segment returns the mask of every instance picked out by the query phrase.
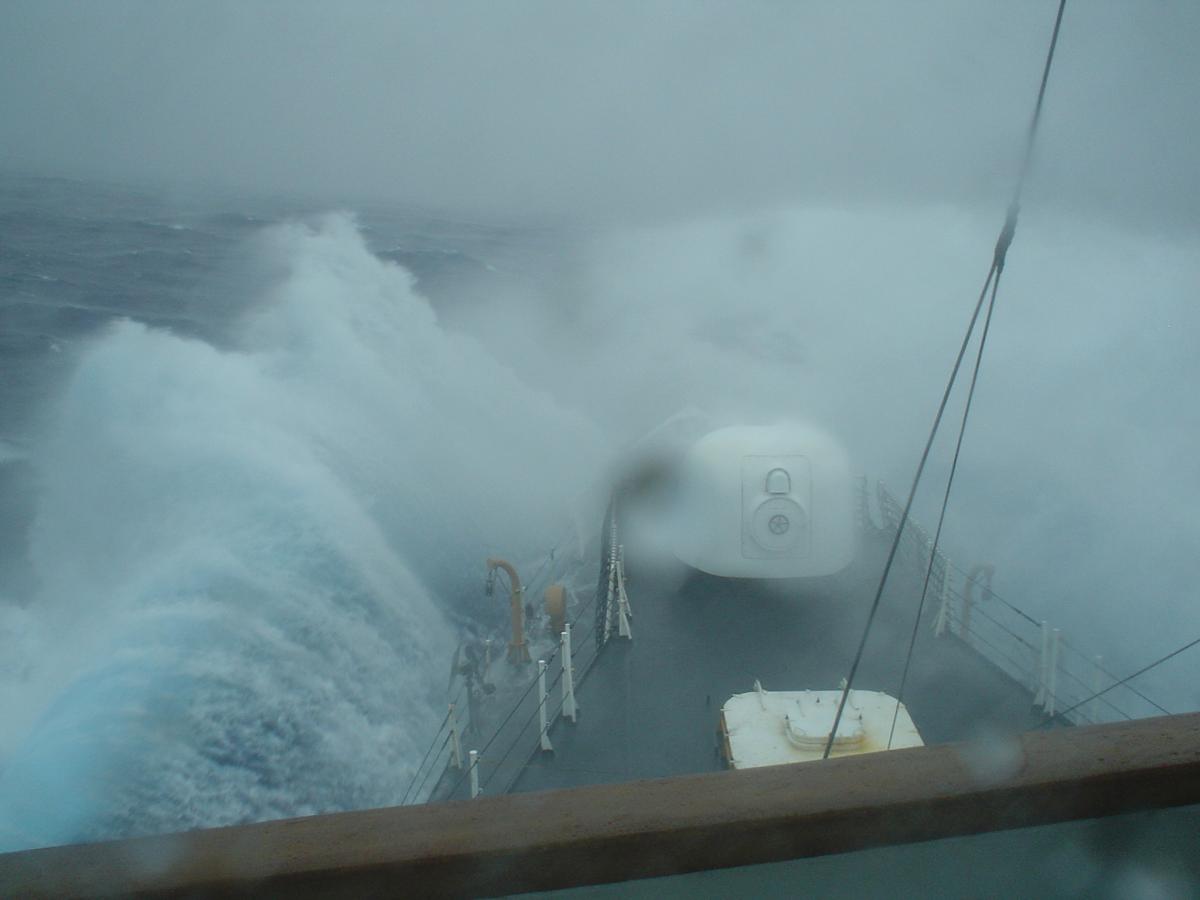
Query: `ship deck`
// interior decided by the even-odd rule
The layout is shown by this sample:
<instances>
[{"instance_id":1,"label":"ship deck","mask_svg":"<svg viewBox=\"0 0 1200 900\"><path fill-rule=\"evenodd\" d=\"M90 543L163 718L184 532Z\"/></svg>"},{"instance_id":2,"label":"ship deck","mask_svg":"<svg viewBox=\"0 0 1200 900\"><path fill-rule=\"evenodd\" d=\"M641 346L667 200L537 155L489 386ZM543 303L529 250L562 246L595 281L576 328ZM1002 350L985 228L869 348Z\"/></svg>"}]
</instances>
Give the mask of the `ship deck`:
<instances>
[{"instance_id":1,"label":"ship deck","mask_svg":"<svg viewBox=\"0 0 1200 900\"><path fill-rule=\"evenodd\" d=\"M554 752L537 752L537 728L522 729L519 746L498 766L484 754L479 763L489 783L485 792L530 791L716 771L724 767L717 740L720 708L731 695L751 690L756 680L767 690L837 689L847 675L864 627L890 536L873 528L864 538L859 560L847 571L831 578L788 581L757 581L720 578L674 566L653 565L631 553L626 567L633 618L633 639L612 638L598 653L590 643L576 657L578 718L574 723L559 717L549 730ZM933 635L934 608L929 603L920 626L903 701L927 745L1025 732L1043 722L1028 691L958 637ZM920 573L898 561L867 643L853 688L897 694L920 593ZM444 783L435 800L467 796L463 778L451 789ZM536 714L536 699L531 695L524 703ZM512 722L528 721L522 709Z\"/></svg>"}]
</instances>

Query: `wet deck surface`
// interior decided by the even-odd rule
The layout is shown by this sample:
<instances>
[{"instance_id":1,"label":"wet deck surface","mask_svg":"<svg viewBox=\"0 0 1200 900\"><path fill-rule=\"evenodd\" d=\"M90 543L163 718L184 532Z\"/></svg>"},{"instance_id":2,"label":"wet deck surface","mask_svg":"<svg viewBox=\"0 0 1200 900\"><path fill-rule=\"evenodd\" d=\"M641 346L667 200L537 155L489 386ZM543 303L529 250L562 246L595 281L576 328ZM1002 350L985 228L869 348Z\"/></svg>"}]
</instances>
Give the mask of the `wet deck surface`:
<instances>
[{"instance_id":1,"label":"wet deck surface","mask_svg":"<svg viewBox=\"0 0 1200 900\"><path fill-rule=\"evenodd\" d=\"M729 695L750 690L757 678L767 690L836 689L848 672L867 616L886 549L886 536L875 534L867 539L857 566L833 579L781 582L728 580L675 568L657 569L629 560L629 592L634 614L632 642L614 638L602 651L576 691L580 712L577 724L558 720L550 730L555 752L531 757L523 750L513 789L527 791L713 771L722 768L716 740L719 710ZM1027 691L955 637L936 638L931 628L936 609L928 608L923 617L903 699L927 745L1025 731L1040 723ZM921 584L915 568L898 561L870 637L853 687L897 694Z\"/></svg>"}]
</instances>

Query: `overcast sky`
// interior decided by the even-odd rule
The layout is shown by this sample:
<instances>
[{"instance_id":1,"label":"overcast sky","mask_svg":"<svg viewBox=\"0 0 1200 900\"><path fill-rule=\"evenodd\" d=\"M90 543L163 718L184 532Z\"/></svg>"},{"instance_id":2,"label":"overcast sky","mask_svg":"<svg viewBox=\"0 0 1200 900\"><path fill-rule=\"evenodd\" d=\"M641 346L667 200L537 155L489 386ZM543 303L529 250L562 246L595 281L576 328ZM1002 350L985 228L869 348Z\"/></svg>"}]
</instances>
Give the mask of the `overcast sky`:
<instances>
[{"instance_id":1,"label":"overcast sky","mask_svg":"<svg viewBox=\"0 0 1200 900\"><path fill-rule=\"evenodd\" d=\"M363 572L409 571L455 597L436 577L470 579L487 533L512 542L628 443L681 409L700 407L724 423L812 417L844 440L859 471L906 490L1012 190L1058 0L662 2L305 2L290 0L0 0L0 170L285 194L332 209L395 201L500 221L575 219L611 227L538 231L551 261L523 281L499 265L449 298L412 293L406 273L376 257L350 216L276 227L246 249L276 279L234 350L124 323L86 347L38 464L51 501L40 498L30 558L48 585L31 607L57 657L6 622L21 655L40 666L36 692L0 672L0 694L26 698L0 731L0 751L14 747L42 709L75 709L86 720L113 724L87 692L43 705L88 657L58 633L59 614L91 648L91 620L139 647L143 591L190 597L210 571L221 603L305 624L354 580L292 537L332 529L384 561ZM1190 394L1200 379L1200 230L1200 0L1069 0L1018 240L1006 271L943 542L958 564L995 563L997 590L1127 673L1197 634L1200 407ZM1138 681L1174 710L1200 708L1198 650ZM959 413L952 407L915 510L932 530ZM196 288L196 309L228 309L246 286L230 276ZM259 604L258 587L227 599L225 584L241 585L243 549L266 596L298 605ZM128 757L153 780L177 770L150 765L140 738ZM7 758L8 796L39 805ZM139 279L157 263L131 244L127 271ZM195 666L165 643L166 666ZM14 300L56 302L50 286ZM329 629L350 623L333 605Z\"/></svg>"},{"instance_id":2,"label":"overcast sky","mask_svg":"<svg viewBox=\"0 0 1200 900\"><path fill-rule=\"evenodd\" d=\"M40 171L257 186L345 198L382 197L500 217L552 215L642 221L804 201L1002 203L1011 182L1055 12L1055 2L708 3L704 2L307 3L299 2L62 2L3 0L0 4L0 166ZM1200 218L1200 180L1193 158L1200 129L1200 3L1094 0L1069 5L1048 104L1036 197L1153 228L1189 226Z\"/></svg>"}]
</instances>

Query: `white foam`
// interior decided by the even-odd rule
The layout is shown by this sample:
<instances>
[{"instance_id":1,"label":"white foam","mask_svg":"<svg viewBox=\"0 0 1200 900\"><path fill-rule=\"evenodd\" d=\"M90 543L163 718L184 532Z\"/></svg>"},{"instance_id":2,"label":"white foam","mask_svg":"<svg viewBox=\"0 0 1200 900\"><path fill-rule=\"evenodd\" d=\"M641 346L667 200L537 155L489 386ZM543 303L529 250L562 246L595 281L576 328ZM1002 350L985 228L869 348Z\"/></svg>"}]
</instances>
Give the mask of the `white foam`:
<instances>
[{"instance_id":1,"label":"white foam","mask_svg":"<svg viewBox=\"0 0 1200 900\"><path fill-rule=\"evenodd\" d=\"M36 453L42 484L30 553L40 584L21 643L46 649L13 695L20 701L0 725L0 845L3 849L397 803L439 720L453 639L444 598L466 583L478 591L487 552L530 553L541 546L600 445L590 427L524 385L478 342L446 333L406 272L371 256L348 217L332 216L312 225L286 225L263 236L258 252L276 274L271 295L246 324L239 350L227 351L130 322L118 323L85 352L56 409L50 435Z\"/></svg>"}]
</instances>

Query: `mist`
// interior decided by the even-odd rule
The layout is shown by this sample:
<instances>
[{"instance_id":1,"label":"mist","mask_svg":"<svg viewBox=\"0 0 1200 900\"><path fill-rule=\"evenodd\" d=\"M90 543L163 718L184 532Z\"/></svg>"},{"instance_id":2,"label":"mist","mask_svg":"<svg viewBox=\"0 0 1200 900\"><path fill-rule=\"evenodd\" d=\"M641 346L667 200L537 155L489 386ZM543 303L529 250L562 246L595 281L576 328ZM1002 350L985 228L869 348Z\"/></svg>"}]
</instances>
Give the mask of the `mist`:
<instances>
[{"instance_id":1,"label":"mist","mask_svg":"<svg viewBox=\"0 0 1200 900\"><path fill-rule=\"evenodd\" d=\"M995 232L992 218L949 207L909 210L898 236L895 210L809 208L622 231L583 242L575 266L536 292L459 304L445 316L447 326L503 339L521 376L584 410L625 446L679 410L699 409L721 424L809 419L829 428L846 444L857 470L906 492L990 258ZM1181 498L1200 496L1200 470L1191 462L1200 432L1200 413L1183 398L1200 373L1193 347L1200 323L1194 300L1200 265L1194 240L1138 236L1097 221L1043 211L1026 215L1006 267L945 530L946 549L958 565L995 564L997 592L1037 618L1046 618L1126 672L1172 648L1163 622L1200 631L1190 597L1200 569L1191 551L1200 536ZM931 530L935 524L969 373L959 383L913 514ZM1192 709L1200 697L1180 674L1165 670L1147 676L1161 702Z\"/></svg>"},{"instance_id":2,"label":"mist","mask_svg":"<svg viewBox=\"0 0 1200 900\"><path fill-rule=\"evenodd\" d=\"M596 519L590 497L645 434L684 409L722 425L808 419L839 436L859 472L906 490L1009 200L1054 13L1053 4L517 3L513 4L7 3L0 12L0 170L137 186L180 205L276 202L302 212L256 223L238 262L196 289L216 325L154 324L154 301L76 340L31 434L0 435L0 462L29 459L39 485L28 548L32 590L0 584L4 662L0 845L10 847L398 802L440 712L448 658L478 596L483 557L499 552L525 564ZM1195 601L1200 416L1189 392L1197 378L1200 188L1193 157L1200 130L1200 8L1184 2L1069 7L1016 241L1011 249L944 538L958 564L994 563L996 591L1129 672L1200 630ZM369 212L386 209L436 227L481 230L473 269L429 283ZM1138 684L1175 711L1198 708L1195 659L1182 657ZM915 514L932 527L952 444L939 441Z\"/></svg>"}]
</instances>

